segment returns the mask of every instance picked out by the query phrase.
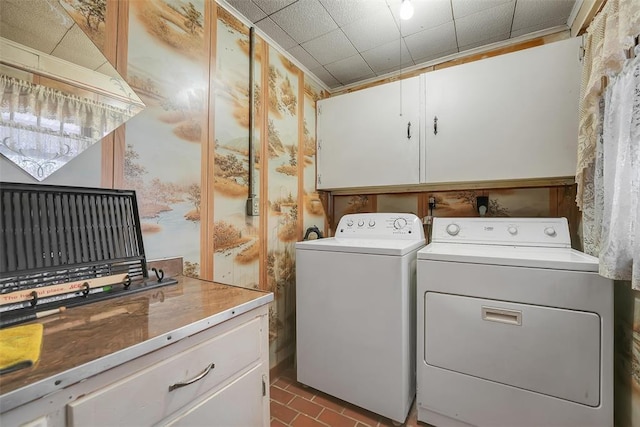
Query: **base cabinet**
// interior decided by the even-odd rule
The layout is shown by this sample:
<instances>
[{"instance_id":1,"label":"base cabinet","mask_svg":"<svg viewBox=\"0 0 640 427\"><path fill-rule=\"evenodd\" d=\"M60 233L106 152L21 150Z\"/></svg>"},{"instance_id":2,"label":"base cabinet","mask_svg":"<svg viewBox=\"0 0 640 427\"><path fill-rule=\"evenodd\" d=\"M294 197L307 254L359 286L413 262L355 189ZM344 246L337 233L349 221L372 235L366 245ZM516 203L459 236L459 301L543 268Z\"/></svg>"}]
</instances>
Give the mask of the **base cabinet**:
<instances>
[{"instance_id":1,"label":"base cabinet","mask_svg":"<svg viewBox=\"0 0 640 427\"><path fill-rule=\"evenodd\" d=\"M267 308L262 306L148 354L96 375L44 398L31 402L0 415L0 425L5 426L103 426L126 425L146 426L157 425L211 425L247 427L268 426L270 422L269 409L268 317Z\"/></svg>"}]
</instances>

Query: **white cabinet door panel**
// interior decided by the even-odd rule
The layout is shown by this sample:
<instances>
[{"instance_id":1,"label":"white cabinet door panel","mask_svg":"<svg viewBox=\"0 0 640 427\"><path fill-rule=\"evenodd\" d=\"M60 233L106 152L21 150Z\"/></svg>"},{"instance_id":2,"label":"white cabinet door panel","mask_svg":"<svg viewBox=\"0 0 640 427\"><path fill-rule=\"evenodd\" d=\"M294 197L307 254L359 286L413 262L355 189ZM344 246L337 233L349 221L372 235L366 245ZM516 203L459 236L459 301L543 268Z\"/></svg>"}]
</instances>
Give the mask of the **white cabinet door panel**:
<instances>
[{"instance_id":1,"label":"white cabinet door panel","mask_svg":"<svg viewBox=\"0 0 640 427\"><path fill-rule=\"evenodd\" d=\"M318 102L317 134L318 140L318 188L323 189L408 184L419 184L420 125L420 76L415 77L329 98Z\"/></svg>"},{"instance_id":2,"label":"white cabinet door panel","mask_svg":"<svg viewBox=\"0 0 640 427\"><path fill-rule=\"evenodd\" d=\"M581 65L578 59L579 39L575 38L426 73L425 140L425 177L427 183L494 180L571 176L575 175L577 142L579 85L581 76ZM437 134L434 128L434 120L437 116Z\"/></svg>"}]
</instances>

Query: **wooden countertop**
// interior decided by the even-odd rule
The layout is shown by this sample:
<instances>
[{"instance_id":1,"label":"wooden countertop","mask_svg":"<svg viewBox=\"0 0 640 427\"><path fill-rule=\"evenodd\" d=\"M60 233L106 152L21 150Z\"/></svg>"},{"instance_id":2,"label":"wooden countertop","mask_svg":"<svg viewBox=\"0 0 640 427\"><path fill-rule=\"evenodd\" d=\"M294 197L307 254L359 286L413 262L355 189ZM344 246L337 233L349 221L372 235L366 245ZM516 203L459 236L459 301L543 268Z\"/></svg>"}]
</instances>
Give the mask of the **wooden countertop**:
<instances>
[{"instance_id":1,"label":"wooden countertop","mask_svg":"<svg viewBox=\"0 0 640 427\"><path fill-rule=\"evenodd\" d=\"M44 327L40 359L34 366L0 376L0 412L6 411L163 347L272 301L272 293L221 284L180 276L177 284L165 286L71 308L59 314L38 320Z\"/></svg>"}]
</instances>

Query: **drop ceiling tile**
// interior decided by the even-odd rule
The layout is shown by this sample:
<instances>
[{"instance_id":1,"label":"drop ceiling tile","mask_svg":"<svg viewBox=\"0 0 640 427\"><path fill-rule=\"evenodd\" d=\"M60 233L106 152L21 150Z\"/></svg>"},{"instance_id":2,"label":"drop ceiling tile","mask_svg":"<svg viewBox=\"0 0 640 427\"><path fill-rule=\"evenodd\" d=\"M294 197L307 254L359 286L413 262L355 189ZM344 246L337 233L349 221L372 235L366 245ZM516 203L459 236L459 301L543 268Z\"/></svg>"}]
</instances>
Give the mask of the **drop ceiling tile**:
<instances>
[{"instance_id":1,"label":"drop ceiling tile","mask_svg":"<svg viewBox=\"0 0 640 427\"><path fill-rule=\"evenodd\" d=\"M118 72L114 69L110 62L105 59L105 61L95 70L102 74L107 75L112 77L121 78L121 77Z\"/></svg>"},{"instance_id":2,"label":"drop ceiling tile","mask_svg":"<svg viewBox=\"0 0 640 427\"><path fill-rule=\"evenodd\" d=\"M75 23L61 7L57 8L50 6L45 2L38 1L10 0L0 0L0 36L40 51L50 54L69 28Z\"/></svg>"},{"instance_id":3,"label":"drop ceiling tile","mask_svg":"<svg viewBox=\"0 0 640 427\"><path fill-rule=\"evenodd\" d=\"M278 11L288 6L297 1L298 0L253 0L253 4L254 3L264 12L269 15ZM250 1L248 0L237 0L240 1Z\"/></svg>"},{"instance_id":4,"label":"drop ceiling tile","mask_svg":"<svg viewBox=\"0 0 640 427\"><path fill-rule=\"evenodd\" d=\"M299 44L281 28L270 18L268 17L256 22L257 27L259 28L281 47L286 50Z\"/></svg>"},{"instance_id":5,"label":"drop ceiling tile","mask_svg":"<svg viewBox=\"0 0 640 427\"><path fill-rule=\"evenodd\" d=\"M362 53L362 56L373 71L379 75L400 68L400 59L402 59L402 67L406 67L414 65L414 63L404 42L404 41L397 40L386 44L378 46Z\"/></svg>"},{"instance_id":6,"label":"drop ceiling tile","mask_svg":"<svg viewBox=\"0 0 640 427\"><path fill-rule=\"evenodd\" d=\"M399 11L401 0L389 0L389 6L404 36L410 35L424 30L436 27L453 20L451 4L451 0L412 0L414 7L414 16L408 20L401 20L399 17Z\"/></svg>"},{"instance_id":7,"label":"drop ceiling tile","mask_svg":"<svg viewBox=\"0 0 640 427\"><path fill-rule=\"evenodd\" d=\"M447 55L457 51L457 43L454 23L452 21L437 27L419 32L404 38L405 42L412 57L416 63L425 62L436 58L445 54Z\"/></svg>"},{"instance_id":8,"label":"drop ceiling tile","mask_svg":"<svg viewBox=\"0 0 640 427\"><path fill-rule=\"evenodd\" d=\"M326 64L350 57L358 53L341 29L337 29L300 45L321 64Z\"/></svg>"},{"instance_id":9,"label":"drop ceiling tile","mask_svg":"<svg viewBox=\"0 0 640 427\"><path fill-rule=\"evenodd\" d=\"M512 28L512 37L514 37L535 31L562 25L566 25L568 18L575 3L575 0L557 0L553 1L537 0L517 0Z\"/></svg>"},{"instance_id":10,"label":"drop ceiling tile","mask_svg":"<svg viewBox=\"0 0 640 427\"><path fill-rule=\"evenodd\" d=\"M343 84L347 84L358 80L359 79L363 79L376 76L361 55L354 55L354 56L329 64L325 65L325 67L337 80Z\"/></svg>"},{"instance_id":11,"label":"drop ceiling tile","mask_svg":"<svg viewBox=\"0 0 640 427\"><path fill-rule=\"evenodd\" d=\"M310 40L338 28L338 26L318 0L298 0L297 2L271 15L271 18L285 31L300 44Z\"/></svg>"},{"instance_id":12,"label":"drop ceiling tile","mask_svg":"<svg viewBox=\"0 0 640 427\"><path fill-rule=\"evenodd\" d=\"M320 2L340 27L360 19L367 17L387 8L386 0L320 0Z\"/></svg>"},{"instance_id":13,"label":"drop ceiling tile","mask_svg":"<svg viewBox=\"0 0 640 427\"><path fill-rule=\"evenodd\" d=\"M482 44L506 33L509 38L515 5L515 0L501 5L472 14L456 20L456 33L459 47L466 47L473 44Z\"/></svg>"},{"instance_id":14,"label":"drop ceiling tile","mask_svg":"<svg viewBox=\"0 0 640 427\"><path fill-rule=\"evenodd\" d=\"M87 37L83 30L77 25L74 25L66 34L52 53L52 55L65 60L79 65L92 70L98 69L105 59L100 50L91 42L85 43Z\"/></svg>"},{"instance_id":15,"label":"drop ceiling tile","mask_svg":"<svg viewBox=\"0 0 640 427\"><path fill-rule=\"evenodd\" d=\"M341 83L323 67L319 67L314 69L310 69L311 74L315 76L321 81L331 88L339 87Z\"/></svg>"},{"instance_id":16,"label":"drop ceiling tile","mask_svg":"<svg viewBox=\"0 0 640 427\"><path fill-rule=\"evenodd\" d=\"M341 28L358 51L365 51L377 46L399 39L399 31L390 9L385 9L367 18L358 20Z\"/></svg>"},{"instance_id":17,"label":"drop ceiling tile","mask_svg":"<svg viewBox=\"0 0 640 427\"><path fill-rule=\"evenodd\" d=\"M454 19L458 19L470 15L480 12L484 10L491 9L504 3L509 3L513 0L451 0ZM545 0L550 2L556 0Z\"/></svg>"},{"instance_id":18,"label":"drop ceiling tile","mask_svg":"<svg viewBox=\"0 0 640 427\"><path fill-rule=\"evenodd\" d=\"M292 55L295 58L303 65L308 69L314 69L322 66L318 61L301 46L298 45L288 50L288 53Z\"/></svg>"},{"instance_id":19,"label":"drop ceiling tile","mask_svg":"<svg viewBox=\"0 0 640 427\"><path fill-rule=\"evenodd\" d=\"M266 17L267 15L257 4L249 0L227 0L228 3L237 10L241 14L252 22L255 22Z\"/></svg>"}]
</instances>

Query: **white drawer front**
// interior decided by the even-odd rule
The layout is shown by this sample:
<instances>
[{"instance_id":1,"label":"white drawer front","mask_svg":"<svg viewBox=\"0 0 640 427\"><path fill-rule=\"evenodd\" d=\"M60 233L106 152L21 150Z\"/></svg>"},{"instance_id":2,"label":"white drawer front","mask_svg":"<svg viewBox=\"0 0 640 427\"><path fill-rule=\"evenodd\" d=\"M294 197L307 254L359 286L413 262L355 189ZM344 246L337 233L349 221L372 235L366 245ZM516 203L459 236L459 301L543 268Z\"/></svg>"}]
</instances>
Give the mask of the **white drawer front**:
<instances>
[{"instance_id":1,"label":"white drawer front","mask_svg":"<svg viewBox=\"0 0 640 427\"><path fill-rule=\"evenodd\" d=\"M601 318L594 313L428 292L425 295L425 362L430 365L591 406L598 406L600 401L600 360Z\"/></svg>"},{"instance_id":2,"label":"white drawer front","mask_svg":"<svg viewBox=\"0 0 640 427\"><path fill-rule=\"evenodd\" d=\"M263 415L262 408L264 399L262 395L262 374L263 370L262 366L257 366L222 389L217 391L211 396L176 419L168 423L166 427L183 426L187 427L200 426L249 427L258 427L263 425Z\"/></svg>"},{"instance_id":3,"label":"white drawer front","mask_svg":"<svg viewBox=\"0 0 640 427\"><path fill-rule=\"evenodd\" d=\"M157 422L183 407L260 358L260 319L254 319L241 326L140 371L130 376L75 401L68 405L69 424L79 426L148 425ZM203 373L210 364L214 364L210 371L199 380L185 386L169 390L171 386L194 379Z\"/></svg>"}]
</instances>

